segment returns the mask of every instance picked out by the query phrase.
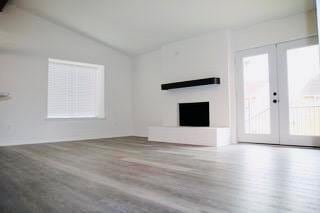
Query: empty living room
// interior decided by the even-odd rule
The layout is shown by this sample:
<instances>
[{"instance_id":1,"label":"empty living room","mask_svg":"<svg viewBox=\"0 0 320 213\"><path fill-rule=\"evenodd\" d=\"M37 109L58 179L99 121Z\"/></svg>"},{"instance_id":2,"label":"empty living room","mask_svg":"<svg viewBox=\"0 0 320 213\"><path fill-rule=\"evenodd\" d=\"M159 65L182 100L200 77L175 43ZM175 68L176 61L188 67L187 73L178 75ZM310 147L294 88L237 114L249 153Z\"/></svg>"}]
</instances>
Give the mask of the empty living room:
<instances>
[{"instance_id":1,"label":"empty living room","mask_svg":"<svg viewBox=\"0 0 320 213\"><path fill-rule=\"evenodd\" d=\"M320 0L87 0L0 0L0 213L221 213L290 213L320 213L320 48L318 38L320 22Z\"/></svg>"}]
</instances>

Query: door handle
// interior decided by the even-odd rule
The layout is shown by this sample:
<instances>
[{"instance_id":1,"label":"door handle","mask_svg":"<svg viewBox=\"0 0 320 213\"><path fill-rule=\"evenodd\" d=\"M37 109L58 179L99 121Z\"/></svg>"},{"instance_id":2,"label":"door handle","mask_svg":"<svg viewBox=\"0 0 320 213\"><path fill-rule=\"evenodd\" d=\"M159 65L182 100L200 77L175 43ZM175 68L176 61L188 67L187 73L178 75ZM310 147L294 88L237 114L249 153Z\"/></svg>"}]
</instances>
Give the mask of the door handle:
<instances>
[{"instance_id":1,"label":"door handle","mask_svg":"<svg viewBox=\"0 0 320 213\"><path fill-rule=\"evenodd\" d=\"M275 99L274 98L273 103L277 103L279 101Z\"/></svg>"}]
</instances>

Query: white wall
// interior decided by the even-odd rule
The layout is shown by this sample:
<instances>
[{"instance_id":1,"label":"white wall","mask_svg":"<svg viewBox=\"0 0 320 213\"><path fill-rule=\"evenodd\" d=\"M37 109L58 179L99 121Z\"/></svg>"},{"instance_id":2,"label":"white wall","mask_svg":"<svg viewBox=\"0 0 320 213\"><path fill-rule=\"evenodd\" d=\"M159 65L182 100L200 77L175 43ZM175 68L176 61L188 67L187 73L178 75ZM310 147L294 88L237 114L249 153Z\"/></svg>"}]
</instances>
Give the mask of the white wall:
<instances>
[{"instance_id":1,"label":"white wall","mask_svg":"<svg viewBox=\"0 0 320 213\"><path fill-rule=\"evenodd\" d=\"M71 31L56 25L22 10L9 6L5 12L0 14L0 91L10 92L11 96L10 100L0 100L0 146L16 144L96 138L133 135L132 120L132 59L123 54ZM106 119L98 120L93 119L73 120L46 120L48 57L105 65L106 69L106 88L105 92L106 108Z\"/></svg>"},{"instance_id":2,"label":"white wall","mask_svg":"<svg viewBox=\"0 0 320 213\"><path fill-rule=\"evenodd\" d=\"M232 47L234 51L247 49L252 48L265 46L271 44L279 43L294 40L304 38L310 36L317 35L317 24L316 15L314 10L307 13L303 13L295 15L280 19L270 21L239 29L232 31Z\"/></svg>"},{"instance_id":3,"label":"white wall","mask_svg":"<svg viewBox=\"0 0 320 213\"><path fill-rule=\"evenodd\" d=\"M317 27L317 33L319 33L320 29L320 0L316 0L316 15L315 13L316 17L317 25L318 29Z\"/></svg>"},{"instance_id":4,"label":"white wall","mask_svg":"<svg viewBox=\"0 0 320 213\"><path fill-rule=\"evenodd\" d=\"M178 103L203 102L209 101L210 105L210 126L217 127L224 127L229 126L229 111L227 106L229 105L228 96L228 75L229 35L228 31L218 31L193 38L177 42L163 46L162 51L162 82L166 83L184 81L212 77L217 77L221 78L221 84L172 90L162 92L163 98L163 103L161 107L162 111L162 125L167 126L178 126Z\"/></svg>"},{"instance_id":5,"label":"white wall","mask_svg":"<svg viewBox=\"0 0 320 213\"><path fill-rule=\"evenodd\" d=\"M173 125L177 125L177 102L209 100L213 103L212 116L211 114L212 126L230 126L232 130L232 141L236 142L236 104L235 77L234 56L238 50L248 49L291 40L308 37L317 34L316 29L316 25L315 10L310 12L270 21L234 30L229 33L226 31L219 31L166 45L156 51L137 57L135 61L134 78L134 118L135 134L141 136L147 136L147 126ZM222 85L218 86L209 86L169 91L160 91L160 84L164 82L179 81L201 78L211 76L217 76L222 78Z\"/></svg>"},{"instance_id":6,"label":"white wall","mask_svg":"<svg viewBox=\"0 0 320 213\"><path fill-rule=\"evenodd\" d=\"M135 58L135 62L133 72L133 84L134 116L134 133L136 136L140 136L144 137L147 136L147 130L148 126L160 126L162 123L162 112L161 108L163 104L162 98L161 87L161 80L162 62L161 57L162 53L161 50L158 50Z\"/></svg>"},{"instance_id":7,"label":"white wall","mask_svg":"<svg viewBox=\"0 0 320 213\"><path fill-rule=\"evenodd\" d=\"M210 126L221 127L229 126L228 74L229 62L229 33L225 30L212 33L166 45L159 50L137 57L134 72L134 123L136 135L143 136L147 136L147 130L148 126L178 126L178 103L210 101ZM209 77L220 77L222 81L221 85L214 85L188 88L165 91L161 91L160 84L179 81L199 79Z\"/></svg>"}]
</instances>

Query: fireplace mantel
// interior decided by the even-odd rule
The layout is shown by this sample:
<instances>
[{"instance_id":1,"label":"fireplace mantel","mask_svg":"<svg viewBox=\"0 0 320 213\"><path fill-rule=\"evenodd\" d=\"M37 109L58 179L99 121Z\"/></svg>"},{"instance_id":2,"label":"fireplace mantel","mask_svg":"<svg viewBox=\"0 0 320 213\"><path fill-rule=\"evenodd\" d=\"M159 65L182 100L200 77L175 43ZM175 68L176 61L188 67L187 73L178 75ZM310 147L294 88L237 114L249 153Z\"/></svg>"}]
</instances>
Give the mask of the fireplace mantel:
<instances>
[{"instance_id":1,"label":"fireplace mantel","mask_svg":"<svg viewBox=\"0 0 320 213\"><path fill-rule=\"evenodd\" d=\"M220 84L220 78L213 77L211 78L207 78L194 80L186 81L176 82L164 84L161 85L161 89L164 90L168 90L182 88L191 87L207 85L216 84Z\"/></svg>"}]
</instances>

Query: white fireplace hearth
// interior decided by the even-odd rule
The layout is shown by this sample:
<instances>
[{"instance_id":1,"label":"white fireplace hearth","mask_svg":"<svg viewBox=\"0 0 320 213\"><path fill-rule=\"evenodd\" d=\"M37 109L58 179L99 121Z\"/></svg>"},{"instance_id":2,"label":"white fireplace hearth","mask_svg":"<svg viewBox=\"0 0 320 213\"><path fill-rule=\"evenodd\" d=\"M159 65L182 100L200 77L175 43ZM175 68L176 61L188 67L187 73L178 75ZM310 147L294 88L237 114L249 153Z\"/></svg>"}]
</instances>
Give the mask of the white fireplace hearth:
<instances>
[{"instance_id":1,"label":"white fireplace hearth","mask_svg":"<svg viewBox=\"0 0 320 213\"><path fill-rule=\"evenodd\" d=\"M170 143L191 145L206 146L217 147L227 145L231 143L230 133L230 129L224 127L220 128L214 127L180 127L158 126L149 127L148 136L149 141L161 142Z\"/></svg>"}]
</instances>

